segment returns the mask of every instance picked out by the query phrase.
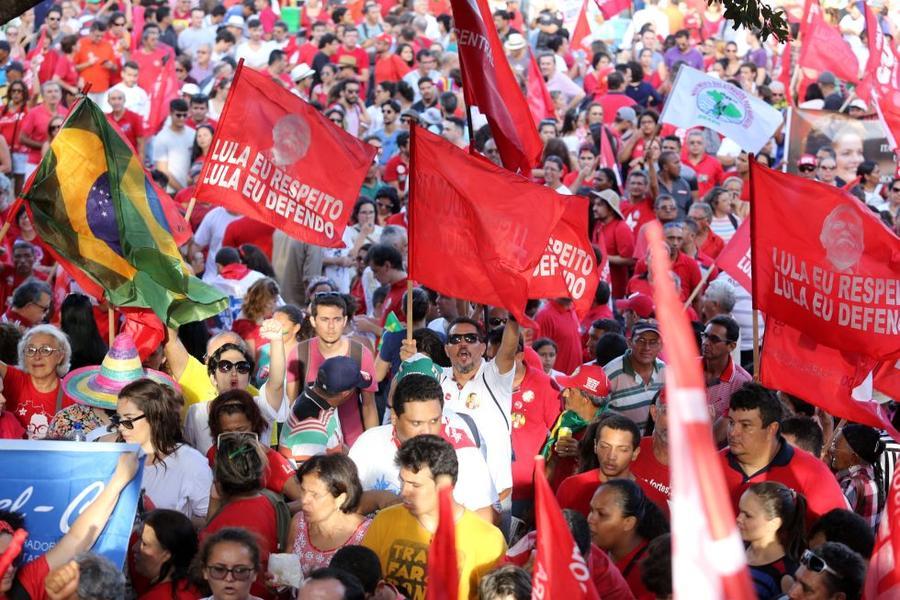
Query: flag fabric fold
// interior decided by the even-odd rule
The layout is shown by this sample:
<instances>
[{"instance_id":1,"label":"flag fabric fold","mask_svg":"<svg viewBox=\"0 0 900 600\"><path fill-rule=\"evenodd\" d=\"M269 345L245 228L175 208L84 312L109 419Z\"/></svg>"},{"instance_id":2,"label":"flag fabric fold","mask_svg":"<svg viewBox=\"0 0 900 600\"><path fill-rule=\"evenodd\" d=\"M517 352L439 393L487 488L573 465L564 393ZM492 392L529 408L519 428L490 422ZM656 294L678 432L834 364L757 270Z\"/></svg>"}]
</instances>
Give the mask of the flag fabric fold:
<instances>
[{"instance_id":1,"label":"flag fabric fold","mask_svg":"<svg viewBox=\"0 0 900 600\"><path fill-rule=\"evenodd\" d=\"M342 237L366 174L375 156L376 148L338 128L312 106L274 82L270 77L241 64L235 76L195 193L198 201L219 205L274 227L299 240L325 247L344 247Z\"/></svg>"},{"instance_id":2,"label":"flag fabric fold","mask_svg":"<svg viewBox=\"0 0 900 600\"><path fill-rule=\"evenodd\" d=\"M459 591L459 573L455 533L455 527L452 496L452 487L446 486L439 490L439 514L438 525L430 544L427 563L427 575L426 600L457 600Z\"/></svg>"},{"instance_id":3,"label":"flag fabric fold","mask_svg":"<svg viewBox=\"0 0 900 600\"><path fill-rule=\"evenodd\" d=\"M900 534L898 530L900 514L900 469L895 469L884 510L878 530L872 555L869 559L863 596L864 600L893 600L900 596L900 541Z\"/></svg>"},{"instance_id":4,"label":"flag fabric fold","mask_svg":"<svg viewBox=\"0 0 900 600\"><path fill-rule=\"evenodd\" d=\"M463 90L465 102L468 106L475 106L487 119L504 166L514 172L520 172L527 176L539 160L543 147L527 102L505 55L487 0L451 0L451 4L458 47L460 67L464 83Z\"/></svg>"},{"instance_id":5,"label":"flag fabric fold","mask_svg":"<svg viewBox=\"0 0 900 600\"><path fill-rule=\"evenodd\" d=\"M175 326L213 316L226 307L225 296L193 277L177 246L189 238L191 231L168 197L157 187L127 143L109 124L97 105L85 97L72 111L52 143L23 196L30 217L40 237L60 264L89 295L99 298L104 295L116 307L151 308L163 322Z\"/></svg>"},{"instance_id":6,"label":"flag fabric fold","mask_svg":"<svg viewBox=\"0 0 900 600\"><path fill-rule=\"evenodd\" d=\"M654 222L649 225L648 237L651 250L650 268L653 278L653 295L666 354L670 358L666 371L666 386L669 441L673 558L673 585L678 597L730 600L754 600L756 596L747 567L744 548L735 523L735 518L714 440L706 398L705 385L693 332L669 274L671 267L660 225Z\"/></svg>"},{"instance_id":7,"label":"flag fabric fold","mask_svg":"<svg viewBox=\"0 0 900 600\"><path fill-rule=\"evenodd\" d=\"M887 42L877 17L870 7L865 5L866 31L869 53L869 57L863 78L856 90L857 96L874 105L890 142L892 149L897 150L897 141L900 136L900 57L892 44Z\"/></svg>"},{"instance_id":8,"label":"flag fabric fold","mask_svg":"<svg viewBox=\"0 0 900 600\"><path fill-rule=\"evenodd\" d=\"M595 1L601 12L604 19L608 20L625 10L630 9L632 4L631 0L595 0Z\"/></svg>"},{"instance_id":9,"label":"flag fabric fold","mask_svg":"<svg viewBox=\"0 0 900 600\"><path fill-rule=\"evenodd\" d=\"M489 305L506 307L524 325L532 322L524 314L532 272L546 249L549 237L564 213L565 197L484 160L474 158L441 138L419 127L414 127L411 136L409 278L449 296Z\"/></svg>"},{"instance_id":10,"label":"flag fabric fold","mask_svg":"<svg viewBox=\"0 0 900 600\"><path fill-rule=\"evenodd\" d=\"M578 547L575 543L558 503L544 472L544 460L541 455L535 458L534 480L535 496L535 526L536 530L535 557L532 572L532 600L551 600L559 598L567 600L600 600L596 588L592 580L590 571Z\"/></svg>"},{"instance_id":11,"label":"flag fabric fold","mask_svg":"<svg viewBox=\"0 0 900 600\"><path fill-rule=\"evenodd\" d=\"M163 58L163 63L156 75L150 90L148 90L150 110L143 124L145 131L154 135L161 130L169 113L169 103L174 99L179 97L180 83L176 76L174 55L170 54Z\"/></svg>"},{"instance_id":12,"label":"flag fabric fold","mask_svg":"<svg viewBox=\"0 0 900 600\"><path fill-rule=\"evenodd\" d=\"M526 83L527 97L527 101L529 109L535 122L539 122L546 118L554 118L555 114L553 106L553 102L548 90L533 53L529 49L529 66Z\"/></svg>"},{"instance_id":13,"label":"flag fabric fold","mask_svg":"<svg viewBox=\"0 0 900 600\"><path fill-rule=\"evenodd\" d=\"M715 264L733 278L746 290L752 290L752 284L751 280L752 274L750 235L750 219L746 218L739 226L735 233L716 258Z\"/></svg>"},{"instance_id":14,"label":"flag fabric fold","mask_svg":"<svg viewBox=\"0 0 900 600\"><path fill-rule=\"evenodd\" d=\"M838 78L850 83L855 83L859 81L859 61L852 49L839 30L826 22L823 17L818 2L814 2L810 8L802 32L802 43L798 62L799 66L820 72L830 71Z\"/></svg>"},{"instance_id":15,"label":"flag fabric fold","mask_svg":"<svg viewBox=\"0 0 900 600\"><path fill-rule=\"evenodd\" d=\"M900 331L900 241L875 214L854 197L833 186L772 170L750 160L752 279L755 306L765 314L811 336L817 342L833 349L881 360L900 356L900 346L897 342Z\"/></svg>"},{"instance_id":16,"label":"flag fabric fold","mask_svg":"<svg viewBox=\"0 0 900 600\"><path fill-rule=\"evenodd\" d=\"M665 104L660 121L682 128L704 126L732 139L747 152L756 153L765 145L783 121L780 111L734 85L714 78L688 66L682 65L678 72L673 88Z\"/></svg>"}]
</instances>

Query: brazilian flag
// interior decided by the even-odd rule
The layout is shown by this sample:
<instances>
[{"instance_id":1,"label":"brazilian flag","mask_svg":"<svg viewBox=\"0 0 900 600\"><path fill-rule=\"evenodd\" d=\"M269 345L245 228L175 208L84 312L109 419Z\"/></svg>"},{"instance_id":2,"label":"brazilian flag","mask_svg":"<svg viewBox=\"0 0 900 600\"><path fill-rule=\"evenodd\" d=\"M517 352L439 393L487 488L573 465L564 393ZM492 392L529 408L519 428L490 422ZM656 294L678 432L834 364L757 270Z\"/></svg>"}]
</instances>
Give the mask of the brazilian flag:
<instances>
[{"instance_id":1,"label":"brazilian flag","mask_svg":"<svg viewBox=\"0 0 900 600\"><path fill-rule=\"evenodd\" d=\"M228 308L224 295L193 276L182 258L175 238L183 239L189 232L170 201L153 183L130 146L110 124L95 103L84 97L73 109L38 168L31 185L23 196L37 232L64 268L86 292L99 298L103 293L114 306L150 308L165 323L174 327L213 316Z\"/></svg>"}]
</instances>

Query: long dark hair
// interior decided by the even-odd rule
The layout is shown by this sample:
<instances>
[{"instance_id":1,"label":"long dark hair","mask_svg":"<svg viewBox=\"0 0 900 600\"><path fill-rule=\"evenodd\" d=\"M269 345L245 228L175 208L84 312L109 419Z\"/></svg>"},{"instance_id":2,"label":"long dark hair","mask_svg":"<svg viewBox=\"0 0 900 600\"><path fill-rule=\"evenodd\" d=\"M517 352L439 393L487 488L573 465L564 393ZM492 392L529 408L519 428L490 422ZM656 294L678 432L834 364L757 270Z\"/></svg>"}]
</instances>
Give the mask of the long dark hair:
<instances>
[{"instance_id":1,"label":"long dark hair","mask_svg":"<svg viewBox=\"0 0 900 600\"><path fill-rule=\"evenodd\" d=\"M183 439L180 416L184 401L172 388L142 377L124 387L118 395L119 399L126 399L134 403L144 414L151 431L151 440L154 450L154 460L160 462L167 456L173 453L179 444L183 443Z\"/></svg>"},{"instance_id":2,"label":"long dark hair","mask_svg":"<svg viewBox=\"0 0 900 600\"><path fill-rule=\"evenodd\" d=\"M178 596L178 588L182 581L189 579L190 568L198 549L198 537L195 529L189 518L182 513L174 510L164 509L156 509L147 514L144 521L144 526L150 526L153 530L160 545L170 553L170 558L161 565L159 573L150 583L155 584L170 577L172 593L172 599Z\"/></svg>"},{"instance_id":3,"label":"long dark hair","mask_svg":"<svg viewBox=\"0 0 900 600\"><path fill-rule=\"evenodd\" d=\"M805 526L806 500L803 494L798 493L779 482L767 481L751 485L747 491L756 495L763 507L766 518L770 520L779 518L783 521L776 533L777 540L789 558L796 562L806 548Z\"/></svg>"},{"instance_id":4,"label":"long dark hair","mask_svg":"<svg viewBox=\"0 0 900 600\"><path fill-rule=\"evenodd\" d=\"M90 299L83 294L73 293L67 296L61 305L61 321L60 328L69 338L72 348L71 369L101 364L108 350L108 346L101 337L93 314L93 310Z\"/></svg>"},{"instance_id":5,"label":"long dark hair","mask_svg":"<svg viewBox=\"0 0 900 600\"><path fill-rule=\"evenodd\" d=\"M202 156L202 150L199 146L196 140L196 132L195 137L192 147L191 154L191 163L192 163ZM207 124L201 124L196 127L196 131L199 131L201 129L207 129L211 135L214 135L214 129L211 125Z\"/></svg>"}]
</instances>

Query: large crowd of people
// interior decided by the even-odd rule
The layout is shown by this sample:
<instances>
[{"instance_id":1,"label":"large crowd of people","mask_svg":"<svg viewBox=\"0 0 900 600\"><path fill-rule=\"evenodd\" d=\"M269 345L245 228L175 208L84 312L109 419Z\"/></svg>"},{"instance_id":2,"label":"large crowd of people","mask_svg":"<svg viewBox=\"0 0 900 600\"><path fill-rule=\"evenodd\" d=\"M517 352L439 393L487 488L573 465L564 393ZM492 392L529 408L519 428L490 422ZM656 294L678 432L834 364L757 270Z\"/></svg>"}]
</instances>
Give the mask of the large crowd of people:
<instances>
[{"instance_id":1,"label":"large crowd of people","mask_svg":"<svg viewBox=\"0 0 900 600\"><path fill-rule=\"evenodd\" d=\"M287 0L64 0L27 11L0 28L0 204L5 212L40 163L82 91L98 105L182 211L190 205L239 61L318 108L336 126L377 148L339 248L321 248L212 203L197 202L188 218L194 235L182 251L193 273L228 297L229 308L215 318L168 329L160 347L146 349L108 316L107 302L86 296L55 262L24 209L5 217L11 226L0 247L0 439L128 442L142 447L142 496L124 572L88 551L137 465L124 457L105 490L50 552L24 565L18 560L0 582L0 599L231 600L299 598L425 598L429 543L438 525L439 488L451 485L459 563L459 598L531 599L535 456L543 455L548 479L601 598L672 598L665 347L656 318L646 225L662 223L674 281L694 327L721 464L758 598L858 600L900 448L884 431L837 419L814 403L752 382L754 329L750 293L714 263L748 214L749 155L733 141L705 128L678 129L659 120L679 68L686 64L754 95L787 115L788 105L872 121L876 112L831 72L800 71L794 49L726 20L721 5L695 1L645 0L605 21L587 1L588 36L552 2L489 1L504 53L525 95L542 82L553 104L534 120L544 151L529 178L558 192L590 197L588 238L610 269L584 315L566 298L531 299L525 311L537 327L521 325L502 307L483 306L416 285L407 279L410 128L419 125L500 165L501 158L483 114L466 109L451 6L446 0ZM900 231L900 179L887 170L879 145L823 136L791 160L786 128L781 126L755 160L849 190L896 232ZM854 1L821 0L823 16L866 64L865 19ZM891 45L900 33L900 4L893 0L870 1ZM29 519L16 511L0 510L0 552ZM159 115L158 84L173 64L179 88ZM795 34L804 3L781 3Z\"/></svg>"}]
</instances>

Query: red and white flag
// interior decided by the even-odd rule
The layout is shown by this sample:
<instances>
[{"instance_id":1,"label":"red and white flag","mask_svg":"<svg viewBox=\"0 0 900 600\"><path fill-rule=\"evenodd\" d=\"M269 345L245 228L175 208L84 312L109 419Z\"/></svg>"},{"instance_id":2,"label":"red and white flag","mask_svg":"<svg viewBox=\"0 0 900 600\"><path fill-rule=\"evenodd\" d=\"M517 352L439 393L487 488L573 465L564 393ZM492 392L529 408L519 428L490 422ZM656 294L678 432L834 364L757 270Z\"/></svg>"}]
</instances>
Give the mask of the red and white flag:
<instances>
[{"instance_id":1,"label":"red and white flag","mask_svg":"<svg viewBox=\"0 0 900 600\"><path fill-rule=\"evenodd\" d=\"M874 549L868 565L866 581L863 596L864 600L894 600L900 596L900 469L895 469L884 510L877 534Z\"/></svg>"},{"instance_id":2,"label":"red and white flag","mask_svg":"<svg viewBox=\"0 0 900 600\"><path fill-rule=\"evenodd\" d=\"M881 360L900 357L900 245L900 241L875 214L854 197L833 186L772 170L751 160L750 173L752 261L753 267L752 281L755 306L767 315L808 335L824 346Z\"/></svg>"},{"instance_id":3,"label":"red and white flag","mask_svg":"<svg viewBox=\"0 0 900 600\"><path fill-rule=\"evenodd\" d=\"M591 35L591 31L587 16L587 4L588 0L583 0L575 25L571 35L570 46L575 49L582 50L586 50L583 41Z\"/></svg>"},{"instance_id":4,"label":"red and white flag","mask_svg":"<svg viewBox=\"0 0 900 600\"><path fill-rule=\"evenodd\" d=\"M240 64L235 76L196 190L196 200L225 207L272 226L299 240L325 247L344 247L343 235L364 178L375 156L375 148L337 127L312 106L274 82L270 77Z\"/></svg>"},{"instance_id":5,"label":"red and white flag","mask_svg":"<svg viewBox=\"0 0 900 600\"><path fill-rule=\"evenodd\" d=\"M445 295L509 309L524 326L533 323L524 313L533 271L547 247L548 240L563 216L568 198L487 161L471 156L440 137L416 126L411 135L409 278Z\"/></svg>"},{"instance_id":6,"label":"red and white flag","mask_svg":"<svg viewBox=\"0 0 900 600\"><path fill-rule=\"evenodd\" d=\"M461 70L464 82L463 91L466 104L477 108L487 119L504 166L514 172L521 172L527 176L539 160L543 147L528 105L504 52L487 0L451 0Z\"/></svg>"},{"instance_id":7,"label":"red and white flag","mask_svg":"<svg viewBox=\"0 0 900 600\"><path fill-rule=\"evenodd\" d=\"M534 469L536 549L532 573L532 600L599 600L596 588L592 580L590 570L573 538L554 494L546 478L543 456L536 456Z\"/></svg>"},{"instance_id":8,"label":"red and white flag","mask_svg":"<svg viewBox=\"0 0 900 600\"><path fill-rule=\"evenodd\" d=\"M179 96L180 85L175 72L175 62L174 55L169 54L163 58L163 63L156 76L151 87L148 91L150 110L143 124L145 131L149 135L155 135L160 131L169 113L169 102Z\"/></svg>"},{"instance_id":9,"label":"red and white flag","mask_svg":"<svg viewBox=\"0 0 900 600\"><path fill-rule=\"evenodd\" d=\"M671 267L660 224L653 222L647 225L651 254L650 268L653 280L653 295L666 353L670 360L666 370L666 389L667 393L673 554L672 560L673 586L676 600L702 598L709 600L752 600L757 597L747 568L744 548L735 523L735 518L713 437L703 375L693 332L669 274Z\"/></svg>"},{"instance_id":10,"label":"red and white flag","mask_svg":"<svg viewBox=\"0 0 900 600\"><path fill-rule=\"evenodd\" d=\"M427 566L426 600L457 600L459 591L459 572L455 532L455 526L451 486L445 486L439 489L439 514L438 525L429 548Z\"/></svg>"},{"instance_id":11,"label":"red and white flag","mask_svg":"<svg viewBox=\"0 0 900 600\"><path fill-rule=\"evenodd\" d=\"M625 10L631 8L632 3L631 0L595 0L605 20L610 19Z\"/></svg>"},{"instance_id":12,"label":"red and white flag","mask_svg":"<svg viewBox=\"0 0 900 600\"><path fill-rule=\"evenodd\" d=\"M727 273L746 290L752 290L751 248L750 239L750 220L748 217L738 228L733 236L721 251L714 263Z\"/></svg>"}]
</instances>

